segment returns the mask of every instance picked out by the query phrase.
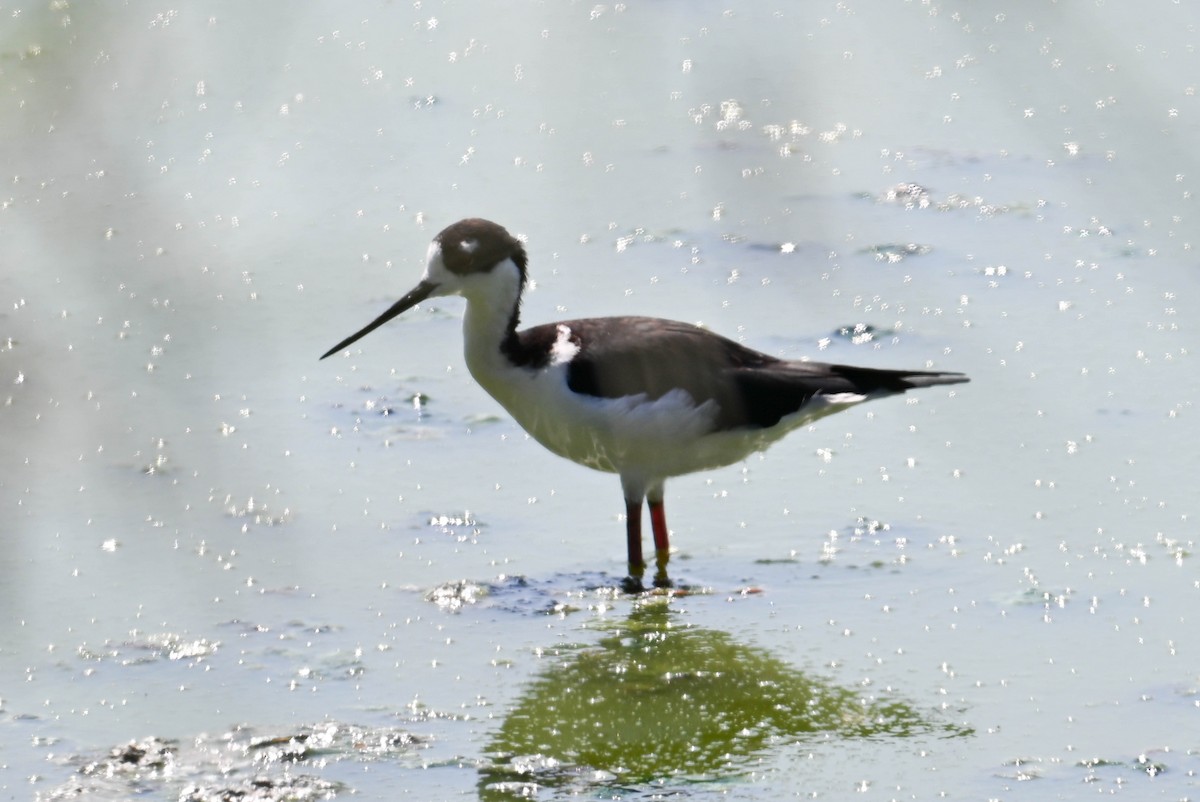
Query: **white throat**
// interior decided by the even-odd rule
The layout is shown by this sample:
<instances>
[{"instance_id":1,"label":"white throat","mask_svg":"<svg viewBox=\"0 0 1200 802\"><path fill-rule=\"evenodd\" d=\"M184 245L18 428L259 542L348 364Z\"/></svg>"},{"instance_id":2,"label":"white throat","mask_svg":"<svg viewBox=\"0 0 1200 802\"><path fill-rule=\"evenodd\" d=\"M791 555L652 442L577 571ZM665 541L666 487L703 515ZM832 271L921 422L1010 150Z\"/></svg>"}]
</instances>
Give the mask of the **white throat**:
<instances>
[{"instance_id":1,"label":"white throat","mask_svg":"<svg viewBox=\"0 0 1200 802\"><path fill-rule=\"evenodd\" d=\"M499 348L505 338L522 290L520 270L512 260L506 260L485 273L469 275L462 280L460 293L467 301L463 322L465 361L474 378L495 396L495 383L510 366Z\"/></svg>"}]
</instances>

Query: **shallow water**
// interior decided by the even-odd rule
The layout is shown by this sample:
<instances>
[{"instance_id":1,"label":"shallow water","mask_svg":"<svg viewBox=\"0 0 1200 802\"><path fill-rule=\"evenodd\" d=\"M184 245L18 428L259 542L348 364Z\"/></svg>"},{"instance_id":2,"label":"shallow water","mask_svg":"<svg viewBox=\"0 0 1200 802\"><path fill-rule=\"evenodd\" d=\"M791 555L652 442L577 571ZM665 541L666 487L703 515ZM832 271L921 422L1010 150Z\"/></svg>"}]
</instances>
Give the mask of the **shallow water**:
<instances>
[{"instance_id":1,"label":"shallow water","mask_svg":"<svg viewBox=\"0 0 1200 802\"><path fill-rule=\"evenodd\" d=\"M213 2L174 11L136 2L103 11L54 3L9 7L0 31L1 157L11 176L0 202L0 504L6 548L0 551L0 789L7 798L357 795L361 798L564 797L1068 798L1095 792L1174 800L1197 795L1196 544L1193 344L1197 14L1186 4L1145 7L940 3L732 9L705 3L477 7L423 2L288 10ZM464 371L456 299L428 303L324 363L315 358L415 283L430 236L465 215L489 216L527 238L535 281L523 314L531 324L567 315L650 314L695 321L779 356L968 372L973 383L875 403L824 420L744 464L668 483L674 574L693 594L636 600L614 592L625 559L617 480L560 461L530 441ZM836 720L757 712L742 694L748 682L834 711ZM690 682L703 689L704 721L671 718ZM588 718L562 688L586 689Z\"/></svg>"}]
</instances>

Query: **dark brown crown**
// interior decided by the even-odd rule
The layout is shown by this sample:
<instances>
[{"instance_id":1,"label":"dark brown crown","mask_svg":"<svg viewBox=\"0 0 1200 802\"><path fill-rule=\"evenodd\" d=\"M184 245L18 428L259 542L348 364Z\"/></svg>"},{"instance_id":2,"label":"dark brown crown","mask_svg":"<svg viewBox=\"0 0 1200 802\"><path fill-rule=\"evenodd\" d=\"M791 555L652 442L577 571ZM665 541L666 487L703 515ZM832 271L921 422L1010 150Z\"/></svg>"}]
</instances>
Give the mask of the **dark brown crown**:
<instances>
[{"instance_id":1,"label":"dark brown crown","mask_svg":"<svg viewBox=\"0 0 1200 802\"><path fill-rule=\"evenodd\" d=\"M510 257L519 268L522 286L525 284L527 256L521 242L500 225L482 218L467 218L459 221L443 229L433 240L440 245L442 260L446 268L458 275L486 272Z\"/></svg>"}]
</instances>

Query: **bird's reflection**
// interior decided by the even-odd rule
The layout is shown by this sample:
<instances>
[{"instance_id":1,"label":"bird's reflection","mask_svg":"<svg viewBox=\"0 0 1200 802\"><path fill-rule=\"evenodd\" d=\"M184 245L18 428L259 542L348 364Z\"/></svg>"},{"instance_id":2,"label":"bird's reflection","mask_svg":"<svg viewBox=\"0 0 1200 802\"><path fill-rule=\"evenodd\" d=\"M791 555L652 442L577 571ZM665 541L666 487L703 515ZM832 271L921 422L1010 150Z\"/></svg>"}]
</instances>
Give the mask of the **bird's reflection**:
<instances>
[{"instance_id":1,"label":"bird's reflection","mask_svg":"<svg viewBox=\"0 0 1200 802\"><path fill-rule=\"evenodd\" d=\"M583 791L600 787L621 788L655 782L682 784L736 777L774 747L818 736L850 738L911 735L942 730L947 736L966 733L944 723L934 722L904 702L867 700L859 692L807 674L759 649L739 643L727 633L686 625L664 600L638 604L626 620L615 622L598 645L580 650L551 666L527 688L488 745L489 763L480 773L480 793L487 800L529 794L537 786Z\"/></svg>"}]
</instances>

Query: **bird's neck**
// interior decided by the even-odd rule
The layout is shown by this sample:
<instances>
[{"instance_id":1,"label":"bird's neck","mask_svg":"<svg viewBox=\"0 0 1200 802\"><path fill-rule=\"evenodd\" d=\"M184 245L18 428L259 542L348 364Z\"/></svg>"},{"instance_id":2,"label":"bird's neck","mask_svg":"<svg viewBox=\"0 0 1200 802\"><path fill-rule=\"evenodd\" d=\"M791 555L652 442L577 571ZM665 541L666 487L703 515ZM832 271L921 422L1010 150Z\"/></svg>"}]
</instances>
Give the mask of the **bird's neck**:
<instances>
[{"instance_id":1,"label":"bird's neck","mask_svg":"<svg viewBox=\"0 0 1200 802\"><path fill-rule=\"evenodd\" d=\"M520 271L510 260L492 269L494 275L486 286L464 288L463 294L467 301L463 324L465 360L470 371L478 382L495 395L493 384L513 366L506 354L506 345L515 342L521 294L523 287Z\"/></svg>"}]
</instances>

